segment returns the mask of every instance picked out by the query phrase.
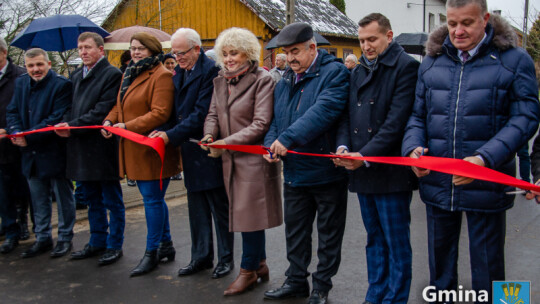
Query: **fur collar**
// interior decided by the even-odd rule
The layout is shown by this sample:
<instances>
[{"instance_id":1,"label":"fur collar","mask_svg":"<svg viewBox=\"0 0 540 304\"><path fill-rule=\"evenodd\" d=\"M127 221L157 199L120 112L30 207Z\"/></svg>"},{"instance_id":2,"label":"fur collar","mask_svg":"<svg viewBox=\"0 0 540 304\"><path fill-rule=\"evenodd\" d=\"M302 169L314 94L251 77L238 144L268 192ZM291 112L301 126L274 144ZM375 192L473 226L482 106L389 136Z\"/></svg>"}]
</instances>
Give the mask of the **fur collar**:
<instances>
[{"instance_id":1,"label":"fur collar","mask_svg":"<svg viewBox=\"0 0 540 304\"><path fill-rule=\"evenodd\" d=\"M492 42L497 48L503 51L508 49L517 47L518 37L512 27L505 19L498 15L492 14L488 22L488 27L490 24L493 31L493 37ZM442 25L431 33L426 44L426 54L429 56L436 56L441 54L442 52L443 45L448 35L448 30L446 24Z\"/></svg>"}]
</instances>

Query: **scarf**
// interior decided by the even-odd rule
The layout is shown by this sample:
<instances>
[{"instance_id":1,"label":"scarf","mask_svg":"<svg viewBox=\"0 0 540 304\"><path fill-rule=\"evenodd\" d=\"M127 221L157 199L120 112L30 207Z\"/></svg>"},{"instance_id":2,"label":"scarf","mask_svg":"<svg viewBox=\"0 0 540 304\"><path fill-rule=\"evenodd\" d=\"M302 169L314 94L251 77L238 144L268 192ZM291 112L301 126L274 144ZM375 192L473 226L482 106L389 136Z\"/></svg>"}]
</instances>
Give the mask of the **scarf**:
<instances>
[{"instance_id":1,"label":"scarf","mask_svg":"<svg viewBox=\"0 0 540 304\"><path fill-rule=\"evenodd\" d=\"M258 62L256 61L248 61L245 63L236 70L234 71L229 71L225 69L223 71L223 75L229 85L236 85L245 74L252 70L253 66L258 67Z\"/></svg>"},{"instance_id":2,"label":"scarf","mask_svg":"<svg viewBox=\"0 0 540 304\"><path fill-rule=\"evenodd\" d=\"M153 68L157 65L160 64L163 58L163 53L159 53L159 54L142 59L135 64L132 59L127 67L124 73L124 77L121 85L120 92L120 100L123 101L124 96L127 91L129 87L137 77L145 71Z\"/></svg>"}]
</instances>

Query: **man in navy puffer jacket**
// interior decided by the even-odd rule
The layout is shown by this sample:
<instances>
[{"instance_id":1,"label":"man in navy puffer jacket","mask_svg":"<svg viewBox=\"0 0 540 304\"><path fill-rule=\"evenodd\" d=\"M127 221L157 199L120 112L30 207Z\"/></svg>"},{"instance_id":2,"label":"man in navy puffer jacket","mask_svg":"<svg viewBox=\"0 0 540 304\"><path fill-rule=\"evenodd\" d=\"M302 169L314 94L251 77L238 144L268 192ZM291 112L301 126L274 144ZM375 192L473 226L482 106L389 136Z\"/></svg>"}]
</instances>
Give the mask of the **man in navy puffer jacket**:
<instances>
[{"instance_id":1,"label":"man in navy puffer jacket","mask_svg":"<svg viewBox=\"0 0 540 304\"><path fill-rule=\"evenodd\" d=\"M485 0L450 0L446 3L448 24L431 33L427 46L427 55L420 67L413 113L408 123L402 147L402 155L416 157L424 152L432 156L461 159L514 176L515 172L514 156L517 150L527 142L537 129L539 117L538 93L533 62L524 50L516 47L517 39L511 26L499 16L489 16ZM459 236L463 210L467 217L473 290L491 290L492 280L504 280L505 211L513 206L513 197L504 193L513 189L503 185L413 168L416 175L420 177L420 193L427 211L430 284L440 290L457 290L457 264Z\"/></svg>"}]
</instances>

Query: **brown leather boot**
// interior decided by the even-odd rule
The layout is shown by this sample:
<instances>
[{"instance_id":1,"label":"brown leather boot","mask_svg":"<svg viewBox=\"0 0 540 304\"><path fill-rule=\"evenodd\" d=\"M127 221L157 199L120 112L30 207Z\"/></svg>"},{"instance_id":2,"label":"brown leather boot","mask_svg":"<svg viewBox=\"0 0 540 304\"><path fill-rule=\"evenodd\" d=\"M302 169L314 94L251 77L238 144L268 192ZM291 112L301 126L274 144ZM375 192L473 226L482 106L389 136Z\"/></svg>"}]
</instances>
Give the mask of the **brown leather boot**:
<instances>
[{"instance_id":1,"label":"brown leather boot","mask_svg":"<svg viewBox=\"0 0 540 304\"><path fill-rule=\"evenodd\" d=\"M238 276L224 292L224 296L234 295L242 293L247 289L251 289L256 283L258 278L256 272L257 271L252 271L246 270L241 268Z\"/></svg>"},{"instance_id":2,"label":"brown leather boot","mask_svg":"<svg viewBox=\"0 0 540 304\"><path fill-rule=\"evenodd\" d=\"M264 282L269 281L269 269L266 263L266 259L264 259L260 261L259 268L256 272L257 276L257 278L261 278L261 282L262 280Z\"/></svg>"}]
</instances>

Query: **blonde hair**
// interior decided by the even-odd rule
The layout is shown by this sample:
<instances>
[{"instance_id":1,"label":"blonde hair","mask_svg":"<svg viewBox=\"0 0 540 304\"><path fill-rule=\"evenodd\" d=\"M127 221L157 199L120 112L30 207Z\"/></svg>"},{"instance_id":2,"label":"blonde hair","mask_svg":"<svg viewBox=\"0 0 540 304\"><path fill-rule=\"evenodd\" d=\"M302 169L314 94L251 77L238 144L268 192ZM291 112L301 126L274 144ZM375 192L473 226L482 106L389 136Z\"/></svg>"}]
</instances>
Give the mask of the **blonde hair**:
<instances>
[{"instance_id":1,"label":"blonde hair","mask_svg":"<svg viewBox=\"0 0 540 304\"><path fill-rule=\"evenodd\" d=\"M216 40L214 48L217 56L217 62L220 66L224 67L223 58L223 48L228 47L238 51L245 54L250 61L258 61L260 57L261 49L260 43L255 35L251 31L242 28L232 27L221 32Z\"/></svg>"}]
</instances>

